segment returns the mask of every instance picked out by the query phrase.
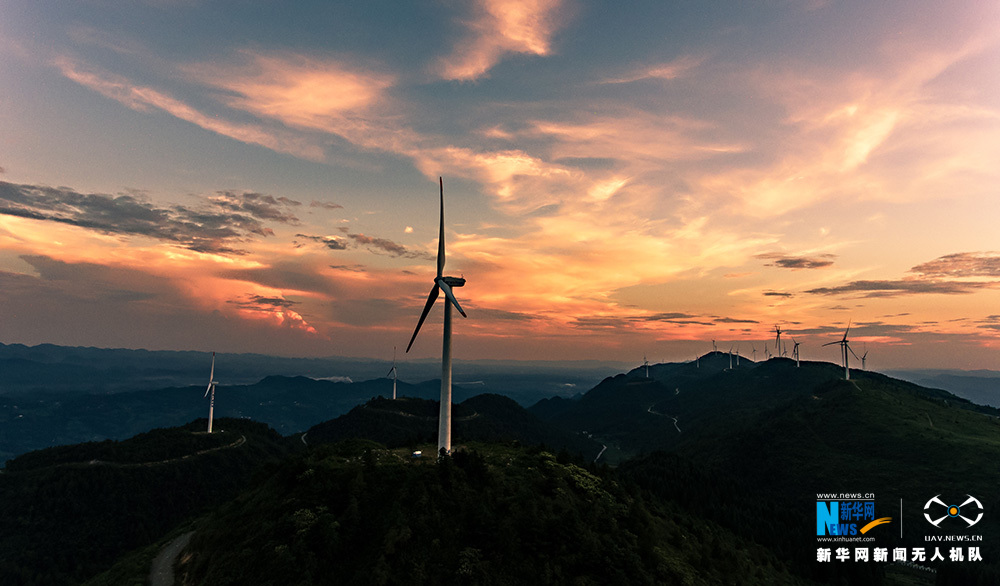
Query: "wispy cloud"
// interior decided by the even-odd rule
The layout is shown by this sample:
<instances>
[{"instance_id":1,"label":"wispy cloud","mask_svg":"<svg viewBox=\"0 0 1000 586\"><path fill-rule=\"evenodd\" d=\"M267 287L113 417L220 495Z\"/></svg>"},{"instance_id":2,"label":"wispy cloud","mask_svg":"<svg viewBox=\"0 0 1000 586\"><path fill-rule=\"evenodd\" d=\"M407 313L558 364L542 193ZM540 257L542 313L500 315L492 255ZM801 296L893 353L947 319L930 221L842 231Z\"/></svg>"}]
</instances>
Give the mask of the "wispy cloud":
<instances>
[{"instance_id":1,"label":"wispy cloud","mask_svg":"<svg viewBox=\"0 0 1000 586\"><path fill-rule=\"evenodd\" d=\"M162 207L130 194L114 195L77 192L71 189L0 182L0 214L44 221L56 222L120 236L142 236L170 242L193 251L221 254L242 254L246 252L234 246L257 236L270 236L275 233L262 220L288 224L298 222L294 215L281 211L282 203L272 197L254 193L221 192L208 200L204 206L194 209L179 205Z\"/></svg>"},{"instance_id":2,"label":"wispy cloud","mask_svg":"<svg viewBox=\"0 0 1000 586\"><path fill-rule=\"evenodd\" d=\"M386 253L391 256L396 257L429 259L433 261L434 257L423 251L412 250L400 244L389 239L371 236L359 233L350 233L346 227L341 230L345 233L345 237L331 236L321 236L302 234L296 234L296 238L313 241L322 244L331 250L348 250L352 241L356 247L363 247L373 252Z\"/></svg>"},{"instance_id":3,"label":"wispy cloud","mask_svg":"<svg viewBox=\"0 0 1000 586\"><path fill-rule=\"evenodd\" d=\"M855 293L861 293L863 297L894 297L902 295L923 294L969 294L981 289L995 287L998 283L990 282L932 281L914 279L912 280L867 280L853 281L845 285L834 287L824 287L807 290L806 293L821 295L839 295Z\"/></svg>"},{"instance_id":4,"label":"wispy cloud","mask_svg":"<svg viewBox=\"0 0 1000 586\"><path fill-rule=\"evenodd\" d=\"M262 118L277 120L289 126L337 134L357 144L391 150L391 128L386 128L387 113L374 111L385 106L386 90L394 85L394 76L332 57L312 56L288 52L267 53L244 50L239 53L239 59L222 66L214 63L184 66L183 70L195 81L226 91L225 103L232 108L252 113Z\"/></svg>"},{"instance_id":5,"label":"wispy cloud","mask_svg":"<svg viewBox=\"0 0 1000 586\"><path fill-rule=\"evenodd\" d=\"M126 78L86 67L66 57L59 57L54 63L64 76L109 98L113 99L134 110L147 111L152 108L162 110L176 117L211 131L246 143L255 144L274 150L313 160L323 160L323 150L320 146L298 135L275 129L266 129L262 126L234 123L202 112L179 100L153 88L132 83Z\"/></svg>"},{"instance_id":6,"label":"wispy cloud","mask_svg":"<svg viewBox=\"0 0 1000 586\"><path fill-rule=\"evenodd\" d=\"M918 273L929 277L948 277L952 278L975 277L1000 277L1000 253L994 252L965 252L947 255L913 267L910 272Z\"/></svg>"},{"instance_id":7,"label":"wispy cloud","mask_svg":"<svg viewBox=\"0 0 1000 586\"><path fill-rule=\"evenodd\" d=\"M704 56L685 55L666 63L659 63L638 67L621 76L603 80L601 84L622 84L651 79L668 80L675 79L682 76L702 64L705 60Z\"/></svg>"},{"instance_id":8,"label":"wispy cloud","mask_svg":"<svg viewBox=\"0 0 1000 586\"><path fill-rule=\"evenodd\" d=\"M834 264L832 259L836 258L836 255L830 254L821 254L813 257L803 256L792 256L781 253L764 253L755 255L755 258L772 261L764 264L767 266L771 266L796 270L799 269L813 269L829 267Z\"/></svg>"},{"instance_id":9,"label":"wispy cloud","mask_svg":"<svg viewBox=\"0 0 1000 586\"><path fill-rule=\"evenodd\" d=\"M544 56L551 54L551 38L565 20L563 0L476 0L471 7L472 13L461 22L466 29L466 35L456 44L452 53L439 61L435 71L443 78L450 80L474 80L484 76L509 53L517 53Z\"/></svg>"}]
</instances>

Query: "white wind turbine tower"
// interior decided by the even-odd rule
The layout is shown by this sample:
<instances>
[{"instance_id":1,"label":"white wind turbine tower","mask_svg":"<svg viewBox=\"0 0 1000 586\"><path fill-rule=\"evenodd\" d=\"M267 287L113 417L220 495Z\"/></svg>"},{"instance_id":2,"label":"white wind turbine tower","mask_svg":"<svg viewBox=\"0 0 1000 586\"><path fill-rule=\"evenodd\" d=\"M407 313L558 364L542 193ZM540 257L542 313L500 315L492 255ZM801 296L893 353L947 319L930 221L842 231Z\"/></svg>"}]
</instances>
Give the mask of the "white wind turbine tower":
<instances>
[{"instance_id":1,"label":"white wind turbine tower","mask_svg":"<svg viewBox=\"0 0 1000 586\"><path fill-rule=\"evenodd\" d=\"M212 433L213 422L214 400L215 389L218 383L214 379L214 371L215 351L212 354L212 359L209 382L205 394L203 398L208 397L211 393L208 420L207 433Z\"/></svg>"},{"instance_id":2,"label":"white wind turbine tower","mask_svg":"<svg viewBox=\"0 0 1000 586\"><path fill-rule=\"evenodd\" d=\"M739 349L739 345L737 345L736 348L736 365L739 366L740 354Z\"/></svg>"},{"instance_id":3,"label":"white wind turbine tower","mask_svg":"<svg viewBox=\"0 0 1000 586\"><path fill-rule=\"evenodd\" d=\"M712 340L713 350L713 352L717 352L717 348L716 341L714 340Z\"/></svg>"},{"instance_id":4,"label":"white wind turbine tower","mask_svg":"<svg viewBox=\"0 0 1000 586\"><path fill-rule=\"evenodd\" d=\"M828 343L822 346L827 346L835 344L840 344L844 367L845 369L845 380L849 380L849 361L848 352L856 357L854 358L859 358L849 346L848 335L850 327L850 320L842 340Z\"/></svg>"},{"instance_id":5,"label":"white wind turbine tower","mask_svg":"<svg viewBox=\"0 0 1000 586\"><path fill-rule=\"evenodd\" d=\"M648 361L645 355L644 356L644 362L643 364L645 368L645 378L649 379L649 366Z\"/></svg>"},{"instance_id":6,"label":"white wind turbine tower","mask_svg":"<svg viewBox=\"0 0 1000 586\"><path fill-rule=\"evenodd\" d=\"M392 366L390 370L388 371L387 376L392 375L393 381L393 392L392 399L396 401L397 393L397 371L395 363L396 357L396 348L394 345L394 352Z\"/></svg>"},{"instance_id":7,"label":"white wind turbine tower","mask_svg":"<svg viewBox=\"0 0 1000 586\"><path fill-rule=\"evenodd\" d=\"M756 350L755 345L752 345L752 349L753 361L756 362Z\"/></svg>"},{"instance_id":8,"label":"white wind turbine tower","mask_svg":"<svg viewBox=\"0 0 1000 586\"><path fill-rule=\"evenodd\" d=\"M865 350L861 358L862 362L862 370L866 370L866 359L868 352L866 345L865 346Z\"/></svg>"},{"instance_id":9,"label":"white wind turbine tower","mask_svg":"<svg viewBox=\"0 0 1000 586\"><path fill-rule=\"evenodd\" d=\"M468 317L454 296L452 288L464 286L466 279L443 275L445 260L444 206L443 197L443 179L439 177L440 199L440 215L437 263L437 274L434 280L434 284L407 348L406 353L411 348L420 328L441 291L445 294L443 335L441 388L438 439L438 454L443 448L447 454L451 452L452 392L451 324L452 304L463 317Z\"/></svg>"},{"instance_id":10,"label":"white wind turbine tower","mask_svg":"<svg viewBox=\"0 0 1000 586\"><path fill-rule=\"evenodd\" d=\"M732 370L733 368L733 347L732 345L729 351L729 369Z\"/></svg>"},{"instance_id":11,"label":"white wind turbine tower","mask_svg":"<svg viewBox=\"0 0 1000 586\"><path fill-rule=\"evenodd\" d=\"M782 356L781 341L780 337L782 332L779 326L775 324L774 329L776 333L776 352L779 357Z\"/></svg>"},{"instance_id":12,"label":"white wind turbine tower","mask_svg":"<svg viewBox=\"0 0 1000 586\"><path fill-rule=\"evenodd\" d=\"M800 365L799 343L793 339L793 357L796 362L797 369Z\"/></svg>"}]
</instances>

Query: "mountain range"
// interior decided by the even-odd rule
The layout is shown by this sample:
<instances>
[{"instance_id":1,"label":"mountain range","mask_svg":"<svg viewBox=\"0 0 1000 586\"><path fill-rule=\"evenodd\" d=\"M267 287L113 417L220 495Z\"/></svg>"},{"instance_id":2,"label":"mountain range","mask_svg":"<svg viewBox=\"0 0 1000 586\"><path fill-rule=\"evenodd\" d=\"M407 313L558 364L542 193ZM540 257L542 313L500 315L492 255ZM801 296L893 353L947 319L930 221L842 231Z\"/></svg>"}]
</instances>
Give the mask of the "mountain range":
<instances>
[{"instance_id":1,"label":"mountain range","mask_svg":"<svg viewBox=\"0 0 1000 586\"><path fill-rule=\"evenodd\" d=\"M710 353L693 362L656 364L609 376L581 395L546 397L526 409L510 398L491 394L455 397L454 455L439 460L433 456L437 406L434 380L406 389L416 395L394 401L385 397L387 378L369 381L376 393L295 433L277 432L260 423L233 418L216 421L223 434L204 434L205 419L121 440L48 448L13 458L0 478L2 496L0 582L31 584L119 584L145 580L154 558L171 542L184 551L172 566L183 583L469 583L498 584L533 583L1000 584L1000 526L990 517L999 505L996 463L1000 457L1000 411L952 394L872 372L852 370L849 382L837 365L776 358L758 363L743 358L731 368L728 354ZM893 520L873 533L884 547L927 547L925 537L938 531L922 515L934 496L977 496L987 519L971 531L982 539L983 562L933 562L927 571L893 563L818 563L815 530L819 494L872 494L875 509ZM231 394L259 400L290 384L304 409L319 410L319 397L344 394L335 382L272 376ZM68 528L66 519L116 519L127 514L127 524L97 521ZM275 405L259 405L247 418L282 411Z\"/></svg>"}]
</instances>

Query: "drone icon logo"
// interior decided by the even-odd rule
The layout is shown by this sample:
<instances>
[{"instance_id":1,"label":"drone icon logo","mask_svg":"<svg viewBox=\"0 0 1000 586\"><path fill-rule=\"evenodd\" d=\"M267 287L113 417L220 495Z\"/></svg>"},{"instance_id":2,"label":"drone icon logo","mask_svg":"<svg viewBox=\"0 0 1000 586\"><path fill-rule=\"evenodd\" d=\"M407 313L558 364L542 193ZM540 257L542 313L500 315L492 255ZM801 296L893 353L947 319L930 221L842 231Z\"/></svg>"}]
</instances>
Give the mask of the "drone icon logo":
<instances>
[{"instance_id":1,"label":"drone icon logo","mask_svg":"<svg viewBox=\"0 0 1000 586\"><path fill-rule=\"evenodd\" d=\"M937 495L925 503L924 510L924 516L927 521L936 527L940 527L941 523L947 519L960 518L968 524L966 528L973 526L980 521L983 515L983 508L981 502L971 495L967 495L968 499L959 505L949 505L939 499L940 495ZM945 508L945 515L935 520L928 511L935 504ZM963 515L963 507L967 506L966 513L971 515L978 511L978 515L973 519Z\"/></svg>"}]
</instances>

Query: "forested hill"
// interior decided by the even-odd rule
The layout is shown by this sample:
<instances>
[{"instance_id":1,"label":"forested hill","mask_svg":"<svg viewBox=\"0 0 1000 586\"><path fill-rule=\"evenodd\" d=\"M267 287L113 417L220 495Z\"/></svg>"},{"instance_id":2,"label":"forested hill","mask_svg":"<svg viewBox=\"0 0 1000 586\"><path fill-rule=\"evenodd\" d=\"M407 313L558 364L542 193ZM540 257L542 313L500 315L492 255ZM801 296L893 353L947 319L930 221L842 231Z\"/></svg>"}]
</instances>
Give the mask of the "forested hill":
<instances>
[{"instance_id":1,"label":"forested hill","mask_svg":"<svg viewBox=\"0 0 1000 586\"><path fill-rule=\"evenodd\" d=\"M556 458L551 453L494 445L472 445L443 460L409 458L409 451L384 449L352 443L317 447L308 457L291 460L262 484L221 508L199 526L177 569L186 583L225 585L266 584L411 584L415 585L626 584L719 584L737 577L745 584L806 584L806 580L792 576L781 562L768 551L665 502L647 499L641 492L615 481L611 472Z\"/></svg>"},{"instance_id":2,"label":"forested hill","mask_svg":"<svg viewBox=\"0 0 1000 586\"><path fill-rule=\"evenodd\" d=\"M11 461L0 479L0 584L51 586L77 584L107 567L127 551L154 542L182 522L228 500L251 483L256 471L266 464L276 462L303 446L292 438L283 438L262 424L243 420L217 419L214 426L218 433L205 434L206 420L202 419L180 428L155 430L122 442L109 441L53 448L27 454Z\"/></svg>"},{"instance_id":3,"label":"forested hill","mask_svg":"<svg viewBox=\"0 0 1000 586\"><path fill-rule=\"evenodd\" d=\"M563 449L593 459L601 451L601 445L579 433L573 433L544 422L509 398L491 394L482 394L453 405L453 444L472 441L485 442L507 442L516 441L525 445L546 445L555 450ZM305 434L309 443L332 442L355 438L372 440L390 447L414 447L420 444L437 444L439 402L424 399L402 398L395 401L379 397L355 408L340 417L314 426Z\"/></svg>"}]
</instances>

